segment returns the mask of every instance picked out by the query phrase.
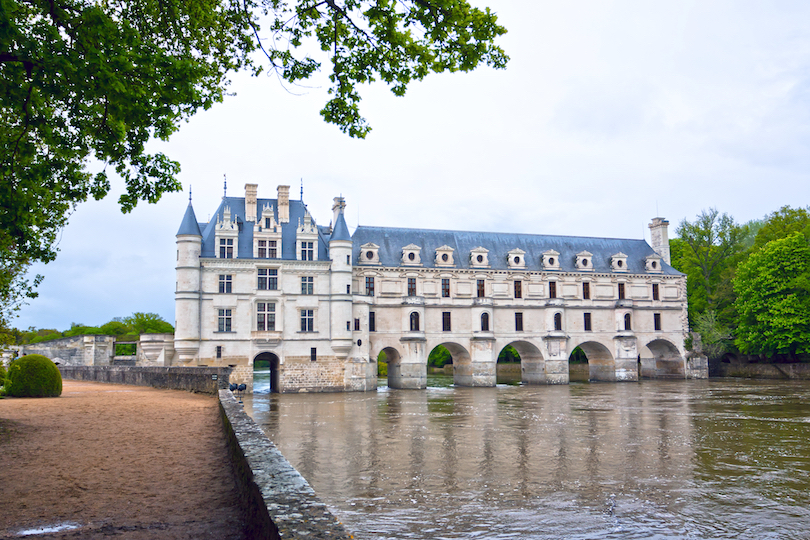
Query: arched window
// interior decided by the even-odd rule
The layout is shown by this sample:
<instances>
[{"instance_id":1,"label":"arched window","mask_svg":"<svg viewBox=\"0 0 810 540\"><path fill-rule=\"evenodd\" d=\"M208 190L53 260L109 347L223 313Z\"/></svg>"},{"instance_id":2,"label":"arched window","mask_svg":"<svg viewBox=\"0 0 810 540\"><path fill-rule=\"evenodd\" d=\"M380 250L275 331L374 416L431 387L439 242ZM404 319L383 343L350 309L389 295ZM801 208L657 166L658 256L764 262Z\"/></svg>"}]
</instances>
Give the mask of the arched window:
<instances>
[{"instance_id":1,"label":"arched window","mask_svg":"<svg viewBox=\"0 0 810 540\"><path fill-rule=\"evenodd\" d=\"M417 312L412 312L410 315L410 331L419 331L420 329L419 313Z\"/></svg>"},{"instance_id":2,"label":"arched window","mask_svg":"<svg viewBox=\"0 0 810 540\"><path fill-rule=\"evenodd\" d=\"M627 313L629 314L625 314L624 319L624 326L626 331L630 331L631 329L631 314Z\"/></svg>"},{"instance_id":3,"label":"arched window","mask_svg":"<svg viewBox=\"0 0 810 540\"><path fill-rule=\"evenodd\" d=\"M555 331L561 331L562 329L562 317L561 313L555 313L554 318L554 327Z\"/></svg>"},{"instance_id":4,"label":"arched window","mask_svg":"<svg viewBox=\"0 0 810 540\"><path fill-rule=\"evenodd\" d=\"M489 331L489 314L485 312L486 313L482 313L481 318L481 331L485 332Z\"/></svg>"}]
</instances>

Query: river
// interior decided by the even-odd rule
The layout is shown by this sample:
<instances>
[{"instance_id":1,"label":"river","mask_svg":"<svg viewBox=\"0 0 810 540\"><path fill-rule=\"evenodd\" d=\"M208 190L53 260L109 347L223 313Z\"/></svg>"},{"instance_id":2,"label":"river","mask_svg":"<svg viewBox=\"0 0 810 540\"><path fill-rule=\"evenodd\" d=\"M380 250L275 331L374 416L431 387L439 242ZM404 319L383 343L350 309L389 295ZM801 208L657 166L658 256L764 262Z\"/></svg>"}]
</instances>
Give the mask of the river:
<instances>
[{"instance_id":1,"label":"river","mask_svg":"<svg viewBox=\"0 0 810 540\"><path fill-rule=\"evenodd\" d=\"M313 394L258 394L244 398L246 410L357 539L646 539L663 538L810 539L810 384L804 382L727 380L573 384L565 386L498 386L494 388L456 388L445 378L431 378L427 390L397 390L381 387L377 393Z\"/></svg>"}]
</instances>

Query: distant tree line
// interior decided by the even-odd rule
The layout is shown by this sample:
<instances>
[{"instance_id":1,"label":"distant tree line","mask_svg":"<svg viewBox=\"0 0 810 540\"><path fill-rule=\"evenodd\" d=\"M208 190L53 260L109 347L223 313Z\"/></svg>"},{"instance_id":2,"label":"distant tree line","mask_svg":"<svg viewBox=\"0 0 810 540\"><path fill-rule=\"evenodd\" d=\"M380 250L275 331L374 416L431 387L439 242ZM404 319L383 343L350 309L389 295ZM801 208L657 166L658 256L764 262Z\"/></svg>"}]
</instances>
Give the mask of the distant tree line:
<instances>
[{"instance_id":1,"label":"distant tree line","mask_svg":"<svg viewBox=\"0 0 810 540\"><path fill-rule=\"evenodd\" d=\"M688 314L691 329L700 335L704 354L716 359L727 353L739 353L756 356L765 361L787 362L806 361L810 358L810 214L807 209L785 206L761 219L739 224L730 216L713 208L701 212L694 221L683 220L676 231L678 236L670 241L672 266L687 275ZM694 345L687 339L687 349Z\"/></svg>"},{"instance_id":2,"label":"distant tree line","mask_svg":"<svg viewBox=\"0 0 810 540\"><path fill-rule=\"evenodd\" d=\"M61 338L85 335L109 335L119 337L131 336L134 341L140 334L161 333L173 333L175 328L156 313L145 313L137 312L127 317L117 317L98 327L85 325L80 323L72 323L70 329L63 331L52 329L38 329L31 327L26 330L10 329L11 343L18 345L33 344Z\"/></svg>"}]
</instances>

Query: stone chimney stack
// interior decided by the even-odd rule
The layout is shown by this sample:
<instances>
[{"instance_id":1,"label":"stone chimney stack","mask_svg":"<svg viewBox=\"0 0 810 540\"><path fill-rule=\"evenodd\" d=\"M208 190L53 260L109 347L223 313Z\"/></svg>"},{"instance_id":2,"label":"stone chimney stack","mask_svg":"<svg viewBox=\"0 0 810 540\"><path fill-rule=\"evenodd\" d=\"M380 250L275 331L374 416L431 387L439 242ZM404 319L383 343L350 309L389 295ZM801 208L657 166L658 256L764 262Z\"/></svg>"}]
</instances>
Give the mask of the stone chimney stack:
<instances>
[{"instance_id":1,"label":"stone chimney stack","mask_svg":"<svg viewBox=\"0 0 810 540\"><path fill-rule=\"evenodd\" d=\"M332 227L337 223L337 219L340 212L345 209L346 205L345 199L341 196L342 197L335 197L333 200L333 208L332 206L333 213Z\"/></svg>"},{"instance_id":2,"label":"stone chimney stack","mask_svg":"<svg viewBox=\"0 0 810 540\"><path fill-rule=\"evenodd\" d=\"M249 223L256 223L257 219L257 184L245 184L245 221Z\"/></svg>"},{"instance_id":3,"label":"stone chimney stack","mask_svg":"<svg viewBox=\"0 0 810 540\"><path fill-rule=\"evenodd\" d=\"M277 200L278 204L277 205L278 219L279 223L288 223L290 219L289 216L289 194L290 186L280 185L277 187L278 193Z\"/></svg>"},{"instance_id":4,"label":"stone chimney stack","mask_svg":"<svg viewBox=\"0 0 810 540\"><path fill-rule=\"evenodd\" d=\"M651 232L651 243L654 251L660 255L667 264L671 264L669 243L668 234L668 227L669 223L665 218L655 217L649 225Z\"/></svg>"}]
</instances>

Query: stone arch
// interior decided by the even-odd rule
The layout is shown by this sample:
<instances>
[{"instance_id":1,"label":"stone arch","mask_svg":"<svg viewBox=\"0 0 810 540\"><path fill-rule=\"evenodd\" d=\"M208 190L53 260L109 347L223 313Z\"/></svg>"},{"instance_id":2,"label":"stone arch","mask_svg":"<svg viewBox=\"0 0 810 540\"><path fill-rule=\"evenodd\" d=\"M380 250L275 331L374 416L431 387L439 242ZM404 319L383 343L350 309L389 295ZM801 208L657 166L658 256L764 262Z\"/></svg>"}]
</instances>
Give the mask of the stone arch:
<instances>
[{"instance_id":1,"label":"stone arch","mask_svg":"<svg viewBox=\"0 0 810 540\"><path fill-rule=\"evenodd\" d=\"M254 394L278 393L282 391L281 384L280 369L280 360L278 356L271 352L263 352L254 357L252 364L254 369L253 378L253 390ZM269 370L269 374L265 375L263 366L266 362ZM256 365L258 360L259 366Z\"/></svg>"},{"instance_id":2,"label":"stone arch","mask_svg":"<svg viewBox=\"0 0 810 540\"><path fill-rule=\"evenodd\" d=\"M532 342L525 340L519 340L506 343L499 351L508 346L512 346L518 353L520 357L520 366L521 382L524 384L544 384L547 382L546 373L546 363L540 347Z\"/></svg>"},{"instance_id":3,"label":"stone arch","mask_svg":"<svg viewBox=\"0 0 810 540\"><path fill-rule=\"evenodd\" d=\"M450 341L444 341L440 342L432 342L426 352L429 355L436 347L441 346L445 347L451 355L453 367L453 380L455 385L462 386L476 386L474 383L474 371L472 365L472 359L468 348L456 342Z\"/></svg>"},{"instance_id":4,"label":"stone arch","mask_svg":"<svg viewBox=\"0 0 810 540\"><path fill-rule=\"evenodd\" d=\"M639 351L640 361L640 376L644 378L686 378L686 362L678 347L668 340L662 338L658 338L651 341Z\"/></svg>"},{"instance_id":5,"label":"stone arch","mask_svg":"<svg viewBox=\"0 0 810 540\"><path fill-rule=\"evenodd\" d=\"M616 363L613 355L609 347L602 343L597 341L585 341L580 343L571 345L571 352L577 346L584 352L588 359L589 373L589 381L616 381Z\"/></svg>"}]
</instances>

